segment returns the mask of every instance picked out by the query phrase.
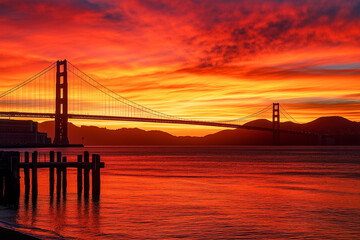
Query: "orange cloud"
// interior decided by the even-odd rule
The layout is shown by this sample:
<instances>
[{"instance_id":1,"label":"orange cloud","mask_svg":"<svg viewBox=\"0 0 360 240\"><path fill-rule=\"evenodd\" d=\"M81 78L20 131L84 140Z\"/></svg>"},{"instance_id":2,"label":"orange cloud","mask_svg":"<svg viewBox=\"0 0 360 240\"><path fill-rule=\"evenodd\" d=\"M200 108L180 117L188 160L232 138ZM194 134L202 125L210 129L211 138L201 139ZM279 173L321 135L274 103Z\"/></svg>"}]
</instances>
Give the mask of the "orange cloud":
<instances>
[{"instance_id":1,"label":"orange cloud","mask_svg":"<svg viewBox=\"0 0 360 240\"><path fill-rule=\"evenodd\" d=\"M216 120L236 118L251 114L273 102L283 102L299 121L309 121L321 115L342 115L353 120L359 120L357 91L360 87L360 32L358 28L360 21L360 4L356 1L345 1L335 0L316 2L308 0L302 1L260 0L248 1L236 0L210 1L159 1L155 0L129 1L106 0L102 1L79 0L19 1L1 0L0 8L0 91L5 91L31 76L58 59L67 59L94 78L123 96L161 112L189 118ZM177 134L195 133L193 128L184 126L181 131L176 127L172 127ZM148 128L159 128L150 124Z\"/></svg>"}]
</instances>

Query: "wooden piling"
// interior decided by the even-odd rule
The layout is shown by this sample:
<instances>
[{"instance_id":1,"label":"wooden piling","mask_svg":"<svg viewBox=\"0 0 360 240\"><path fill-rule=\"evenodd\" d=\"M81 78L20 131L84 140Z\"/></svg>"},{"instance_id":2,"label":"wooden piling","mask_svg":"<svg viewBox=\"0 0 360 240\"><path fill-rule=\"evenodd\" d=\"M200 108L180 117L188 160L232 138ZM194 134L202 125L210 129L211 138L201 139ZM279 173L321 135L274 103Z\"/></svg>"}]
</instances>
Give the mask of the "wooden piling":
<instances>
[{"instance_id":1,"label":"wooden piling","mask_svg":"<svg viewBox=\"0 0 360 240\"><path fill-rule=\"evenodd\" d=\"M67 168L65 167L62 168L63 176L62 175L63 179L63 195L65 195L67 190ZM65 156L63 157L62 158L62 162L65 163L67 162L67 157Z\"/></svg>"},{"instance_id":2,"label":"wooden piling","mask_svg":"<svg viewBox=\"0 0 360 240\"><path fill-rule=\"evenodd\" d=\"M100 156L96 154L93 154L92 157L92 163L93 161L92 170L92 194L95 195L99 195L100 193Z\"/></svg>"},{"instance_id":3,"label":"wooden piling","mask_svg":"<svg viewBox=\"0 0 360 240\"><path fill-rule=\"evenodd\" d=\"M8 187L9 189L8 182L9 182L8 177L9 173L8 175L9 162L8 160L9 156L9 152L7 152L1 151L0 154L2 169L2 176L1 174L2 182L2 189L1 193L2 203L3 201L5 202L8 195Z\"/></svg>"},{"instance_id":4,"label":"wooden piling","mask_svg":"<svg viewBox=\"0 0 360 240\"><path fill-rule=\"evenodd\" d=\"M13 152L13 154L11 158L11 173L12 191L11 202L16 202L19 200L20 192L20 173L19 169L20 163L20 152Z\"/></svg>"},{"instance_id":5,"label":"wooden piling","mask_svg":"<svg viewBox=\"0 0 360 240\"><path fill-rule=\"evenodd\" d=\"M7 199L8 201L11 196L11 178L10 171L11 161L10 157L12 152L5 152L4 157L5 160L7 164L7 167L5 171L4 178L5 180L4 185L5 189L4 194L5 202Z\"/></svg>"},{"instance_id":6,"label":"wooden piling","mask_svg":"<svg viewBox=\"0 0 360 240\"><path fill-rule=\"evenodd\" d=\"M86 197L89 193L89 174L90 168L84 168L84 194ZM89 155L88 151L85 151L84 154L84 162L89 162Z\"/></svg>"},{"instance_id":7,"label":"wooden piling","mask_svg":"<svg viewBox=\"0 0 360 240\"><path fill-rule=\"evenodd\" d=\"M20 153L18 152L5 152L2 156L2 161L5 165L6 167L2 170L5 170L4 175L5 179L4 200L7 202L14 203L18 201L20 193L20 178L19 173L20 157Z\"/></svg>"},{"instance_id":8,"label":"wooden piling","mask_svg":"<svg viewBox=\"0 0 360 240\"><path fill-rule=\"evenodd\" d=\"M59 196L61 192L61 168L59 167L56 168L57 176L57 195ZM61 161L61 152L57 152L57 162L60 163Z\"/></svg>"},{"instance_id":9,"label":"wooden piling","mask_svg":"<svg viewBox=\"0 0 360 240\"><path fill-rule=\"evenodd\" d=\"M24 177L25 191L25 195L29 195L30 189L30 176L29 172L30 172L28 167L25 167L24 170ZM25 163L29 163L29 152L25 152L24 155L24 161Z\"/></svg>"},{"instance_id":10,"label":"wooden piling","mask_svg":"<svg viewBox=\"0 0 360 240\"><path fill-rule=\"evenodd\" d=\"M0 201L2 201L4 197L4 177L1 173L0 175Z\"/></svg>"},{"instance_id":11,"label":"wooden piling","mask_svg":"<svg viewBox=\"0 0 360 240\"><path fill-rule=\"evenodd\" d=\"M66 156L62 157L62 152L57 152L56 156L57 158L56 163L54 150L50 152L50 161L39 162L39 156L37 151L34 151L31 155L31 161L30 159L29 152L24 152L24 162L20 162L20 152L0 152L0 200L2 199L8 202L14 203L19 200L20 192L20 180L19 169L24 168L25 197L28 198L31 184L33 201L36 203L36 198L38 194L38 189L37 168L49 168L49 175L50 195L53 196L54 188L54 181L55 167L57 174L57 190L58 196L60 196L61 190L61 185L63 185L63 193L65 197L67 186L67 168L76 168L78 173L77 182L78 193L81 197L82 188L84 188L85 199L88 199L90 184L89 185L90 177L90 170L92 170L92 187L93 199L98 199L100 192L100 169L104 167L104 163L100 162L100 156L96 154L92 155L92 159L89 163L89 153L84 151L84 156L78 154L77 162L67 162ZM32 176L30 179L30 167ZM84 167L84 173L81 171Z\"/></svg>"},{"instance_id":12,"label":"wooden piling","mask_svg":"<svg viewBox=\"0 0 360 240\"><path fill-rule=\"evenodd\" d=\"M53 196L54 190L54 167L49 167L49 190L50 196ZM50 162L54 162L55 157L54 155L54 151L50 151Z\"/></svg>"},{"instance_id":13,"label":"wooden piling","mask_svg":"<svg viewBox=\"0 0 360 240\"><path fill-rule=\"evenodd\" d=\"M4 196L4 177L0 172L0 201L2 201Z\"/></svg>"},{"instance_id":14,"label":"wooden piling","mask_svg":"<svg viewBox=\"0 0 360 240\"><path fill-rule=\"evenodd\" d=\"M38 186L37 171L37 167L38 153L39 152L35 151L32 154L32 195L33 197L37 196L38 192Z\"/></svg>"},{"instance_id":15,"label":"wooden piling","mask_svg":"<svg viewBox=\"0 0 360 240\"><path fill-rule=\"evenodd\" d=\"M78 195L81 195L82 191L82 169L83 168L79 167L77 169L77 189ZM78 155L77 158L77 162L81 163L82 161L82 155Z\"/></svg>"},{"instance_id":16,"label":"wooden piling","mask_svg":"<svg viewBox=\"0 0 360 240\"><path fill-rule=\"evenodd\" d=\"M5 162L4 157L4 152L2 151L0 151L0 169L1 167L0 176L0 202L2 202L4 197L4 166Z\"/></svg>"}]
</instances>

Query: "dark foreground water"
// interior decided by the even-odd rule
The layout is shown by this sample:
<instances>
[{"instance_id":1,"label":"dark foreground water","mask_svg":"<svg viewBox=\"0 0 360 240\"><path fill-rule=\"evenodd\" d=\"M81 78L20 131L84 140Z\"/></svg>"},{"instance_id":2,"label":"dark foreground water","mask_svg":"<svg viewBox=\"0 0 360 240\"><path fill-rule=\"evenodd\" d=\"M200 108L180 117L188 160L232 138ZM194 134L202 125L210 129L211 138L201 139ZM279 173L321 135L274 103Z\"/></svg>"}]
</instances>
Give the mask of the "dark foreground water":
<instances>
[{"instance_id":1,"label":"dark foreground water","mask_svg":"<svg viewBox=\"0 0 360 240\"><path fill-rule=\"evenodd\" d=\"M68 192L65 198L50 198L48 193L48 170L39 169L39 195L37 201L26 200L22 186L19 209L0 209L0 224L39 236L45 239L56 238L75 239L186 239L360 239L360 147L354 147L161 147L91 147L85 149L92 153L100 153L106 167L102 171L102 190L100 200L78 198L76 191L76 171L68 170ZM75 155L85 150L82 148L60 149L70 155L68 161L75 161Z\"/></svg>"}]
</instances>

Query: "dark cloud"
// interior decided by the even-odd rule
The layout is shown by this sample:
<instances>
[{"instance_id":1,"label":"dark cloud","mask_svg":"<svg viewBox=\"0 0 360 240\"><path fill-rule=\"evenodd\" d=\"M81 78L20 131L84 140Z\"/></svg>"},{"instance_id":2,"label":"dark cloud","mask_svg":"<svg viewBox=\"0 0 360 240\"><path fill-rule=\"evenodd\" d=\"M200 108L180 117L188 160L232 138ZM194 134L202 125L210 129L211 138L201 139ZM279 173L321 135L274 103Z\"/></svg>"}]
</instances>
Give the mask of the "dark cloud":
<instances>
[{"instance_id":1,"label":"dark cloud","mask_svg":"<svg viewBox=\"0 0 360 240\"><path fill-rule=\"evenodd\" d=\"M250 37L249 31L244 27L240 27L242 28L236 28L232 31L231 35L234 41L241 41L249 39Z\"/></svg>"},{"instance_id":2,"label":"dark cloud","mask_svg":"<svg viewBox=\"0 0 360 240\"><path fill-rule=\"evenodd\" d=\"M200 11L200 18L206 26L199 25L201 32L209 33L212 29L216 29L217 33L213 32L211 34L218 35L221 31L224 37L218 40L214 37L213 41L204 52L209 57L212 64L217 65L221 62L225 64L233 61L247 59L250 55L255 56L260 53L273 52L300 49L312 46L330 47L343 45L351 43L360 46L360 32L346 36L345 29L355 25L360 24L358 20L360 13L360 3L357 1L342 1L334 0L322 2L304 1L267 1L256 0L249 2L227 1L220 1L221 3L225 2L228 4L219 4L219 2L212 4L208 4L206 11ZM223 45L230 46L234 51L227 51ZM228 14L223 14L226 8ZM222 61L218 57L223 56ZM215 10L216 14L212 14Z\"/></svg>"},{"instance_id":3,"label":"dark cloud","mask_svg":"<svg viewBox=\"0 0 360 240\"><path fill-rule=\"evenodd\" d=\"M139 7L143 7L147 10L152 12L157 15L159 14L167 16L173 16L171 17L177 16L181 16L187 13L188 9L186 7L186 1L183 2L184 5L180 4L182 3L177 1L149 0L138 0Z\"/></svg>"},{"instance_id":4,"label":"dark cloud","mask_svg":"<svg viewBox=\"0 0 360 240\"><path fill-rule=\"evenodd\" d=\"M0 8L0 16L8 19L28 21L33 23L46 21L50 21L53 19L62 19L67 22L72 20L75 16L90 12L97 13L102 13L111 8L112 5L108 3L98 2L91 2L87 0L64 0L60 1L56 0L40 1L41 0L18 1L5 0L1 3Z\"/></svg>"},{"instance_id":5,"label":"dark cloud","mask_svg":"<svg viewBox=\"0 0 360 240\"><path fill-rule=\"evenodd\" d=\"M69 6L73 7L75 6L79 9L89 10L96 11L102 11L111 7L111 5L107 3L101 2L91 2L87 0L69 0L65 1L61 1L62 2ZM55 0L54 1L54 2L58 2L60 1Z\"/></svg>"},{"instance_id":6,"label":"dark cloud","mask_svg":"<svg viewBox=\"0 0 360 240\"><path fill-rule=\"evenodd\" d=\"M225 64L231 62L233 58L237 57L239 54L239 47L236 45L231 45L224 44L220 45L217 45L212 48L209 52L207 52L208 57L204 58L201 58L198 67L202 68L207 67L217 66Z\"/></svg>"},{"instance_id":7,"label":"dark cloud","mask_svg":"<svg viewBox=\"0 0 360 240\"><path fill-rule=\"evenodd\" d=\"M0 15L4 15L12 11L13 11L12 6L5 3L0 3Z\"/></svg>"},{"instance_id":8,"label":"dark cloud","mask_svg":"<svg viewBox=\"0 0 360 240\"><path fill-rule=\"evenodd\" d=\"M124 18L123 14L118 12L114 13L107 13L102 17L106 20L113 21L122 21Z\"/></svg>"},{"instance_id":9,"label":"dark cloud","mask_svg":"<svg viewBox=\"0 0 360 240\"><path fill-rule=\"evenodd\" d=\"M7 25L12 25L14 30L3 36L3 40L11 41L16 39L31 38L31 33L41 32L45 35L54 32L55 26L70 33L69 38L76 35L76 42L83 41L80 47L90 45L89 38L83 36L85 32L93 35L92 40L102 46L112 46L116 49L126 48L126 54L132 55L135 51L146 56L131 58L137 61L153 55L166 62L170 61L166 56L173 58L175 52L185 64L202 68L217 67L244 61L268 54L285 53L289 51L315 48L319 47L328 48L335 46L360 46L360 32L355 30L360 23L357 14L360 10L360 1L347 1L333 0L316 2L308 0L274 0L270 1L262 0L247 1L243 0L192 0L174 1L156 0L121 1L64 0L60 1L56 0L43 1L39 0L19 1L4 0L0 4L0 19ZM108 34L97 35L98 30ZM296 69L290 72L302 72ZM268 72L276 72L275 68Z\"/></svg>"},{"instance_id":10,"label":"dark cloud","mask_svg":"<svg viewBox=\"0 0 360 240\"><path fill-rule=\"evenodd\" d=\"M266 26L261 28L257 30L258 34L263 38L265 38L267 43L269 43L273 42L273 41L283 37L282 35L286 35L289 31L293 29L294 21L295 20L289 19L280 19L282 20L272 21L267 23Z\"/></svg>"},{"instance_id":11,"label":"dark cloud","mask_svg":"<svg viewBox=\"0 0 360 240\"><path fill-rule=\"evenodd\" d=\"M173 6L172 8L168 3L163 2L165 1L157 0L142 0L138 2L140 3L139 4L147 7L148 9L153 10L159 11L165 13L166 15L166 11L173 10Z\"/></svg>"},{"instance_id":12,"label":"dark cloud","mask_svg":"<svg viewBox=\"0 0 360 240\"><path fill-rule=\"evenodd\" d=\"M351 13L352 17L356 18L360 18L360 2L358 2L352 9Z\"/></svg>"}]
</instances>

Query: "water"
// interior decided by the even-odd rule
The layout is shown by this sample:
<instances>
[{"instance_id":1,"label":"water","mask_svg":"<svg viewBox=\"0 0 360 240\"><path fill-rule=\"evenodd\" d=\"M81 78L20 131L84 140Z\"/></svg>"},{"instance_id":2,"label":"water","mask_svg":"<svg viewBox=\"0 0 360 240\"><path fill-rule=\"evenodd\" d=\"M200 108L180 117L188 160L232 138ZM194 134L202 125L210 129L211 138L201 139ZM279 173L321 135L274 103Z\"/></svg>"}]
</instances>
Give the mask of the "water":
<instances>
[{"instance_id":1,"label":"water","mask_svg":"<svg viewBox=\"0 0 360 240\"><path fill-rule=\"evenodd\" d=\"M101 180L102 187L100 200L78 198L76 191L76 170L68 170L68 192L65 198L50 198L48 194L48 170L39 168L39 195L36 203L26 199L23 192L23 185L18 209L0 209L0 224L48 239L183 239L360 239L360 147L184 147L88 147L88 152L101 154L101 161L105 162ZM62 149L70 156L68 161L75 161L75 155L85 150L82 148Z\"/></svg>"}]
</instances>

